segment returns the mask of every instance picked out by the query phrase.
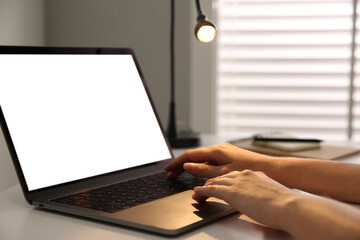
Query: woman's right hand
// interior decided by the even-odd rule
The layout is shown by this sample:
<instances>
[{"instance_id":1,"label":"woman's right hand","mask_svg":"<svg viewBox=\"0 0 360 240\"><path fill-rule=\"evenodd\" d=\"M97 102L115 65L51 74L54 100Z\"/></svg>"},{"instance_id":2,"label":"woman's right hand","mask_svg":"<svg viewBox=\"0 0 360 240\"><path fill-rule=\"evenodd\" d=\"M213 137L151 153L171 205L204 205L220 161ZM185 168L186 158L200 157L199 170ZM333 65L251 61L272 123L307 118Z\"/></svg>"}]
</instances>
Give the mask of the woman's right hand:
<instances>
[{"instance_id":1,"label":"woman's right hand","mask_svg":"<svg viewBox=\"0 0 360 240\"><path fill-rule=\"evenodd\" d=\"M205 201L208 197L215 197L223 200L233 207L233 208L255 220L272 228L287 230L285 227L284 218L288 215L287 211L290 204L300 194L284 186L270 178L263 173L249 170L245 170L243 171L234 171L221 176L209 179L204 186L195 187L195 192L193 196L194 200L201 202Z\"/></svg>"},{"instance_id":2,"label":"woman's right hand","mask_svg":"<svg viewBox=\"0 0 360 240\"><path fill-rule=\"evenodd\" d=\"M263 171L271 161L269 156L264 155L245 150L228 143L223 143L221 144L187 151L183 154L168 164L164 169L169 172L168 175L169 178L175 178L185 171L196 176L210 178L222 175L234 171L243 171L241 170L249 169L254 171L259 170Z\"/></svg>"}]
</instances>

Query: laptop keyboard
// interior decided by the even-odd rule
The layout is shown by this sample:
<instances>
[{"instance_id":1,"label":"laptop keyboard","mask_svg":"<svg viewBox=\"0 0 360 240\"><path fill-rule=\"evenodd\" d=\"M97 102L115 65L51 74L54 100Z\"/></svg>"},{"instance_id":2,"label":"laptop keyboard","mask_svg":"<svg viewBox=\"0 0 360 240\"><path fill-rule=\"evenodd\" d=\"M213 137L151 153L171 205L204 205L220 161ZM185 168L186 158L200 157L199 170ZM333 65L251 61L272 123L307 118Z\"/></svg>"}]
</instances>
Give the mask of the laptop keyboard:
<instances>
[{"instance_id":1,"label":"laptop keyboard","mask_svg":"<svg viewBox=\"0 0 360 240\"><path fill-rule=\"evenodd\" d=\"M204 185L207 179L195 177L187 173L183 174L176 179L168 179L165 171L157 174L147 176L140 178L101 187L90 190L53 199L52 201L106 212L112 213L152 201L184 191L192 189L196 186Z\"/></svg>"}]
</instances>

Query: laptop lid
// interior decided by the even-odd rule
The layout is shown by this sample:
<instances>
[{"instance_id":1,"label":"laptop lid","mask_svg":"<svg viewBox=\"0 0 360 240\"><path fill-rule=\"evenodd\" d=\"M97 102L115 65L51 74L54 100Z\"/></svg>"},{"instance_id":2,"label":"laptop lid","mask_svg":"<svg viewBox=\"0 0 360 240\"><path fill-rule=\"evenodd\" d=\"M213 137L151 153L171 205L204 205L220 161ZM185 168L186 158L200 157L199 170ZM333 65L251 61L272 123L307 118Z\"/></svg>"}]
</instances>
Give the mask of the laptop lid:
<instances>
[{"instance_id":1,"label":"laptop lid","mask_svg":"<svg viewBox=\"0 0 360 240\"><path fill-rule=\"evenodd\" d=\"M173 156L154 108L133 51L129 49L99 48L64 48L42 47L23 47L1 46L0 51L0 123L21 184L25 195L46 189L50 189L59 186L145 165L154 164L171 159Z\"/></svg>"}]
</instances>

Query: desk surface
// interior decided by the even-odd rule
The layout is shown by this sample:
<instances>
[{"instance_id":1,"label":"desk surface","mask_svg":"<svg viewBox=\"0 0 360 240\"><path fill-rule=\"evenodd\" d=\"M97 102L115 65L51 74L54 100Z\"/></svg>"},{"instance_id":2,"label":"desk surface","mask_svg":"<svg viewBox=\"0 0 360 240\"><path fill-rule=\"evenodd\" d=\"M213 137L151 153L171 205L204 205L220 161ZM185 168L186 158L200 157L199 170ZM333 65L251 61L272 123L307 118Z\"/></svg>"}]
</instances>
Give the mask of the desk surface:
<instances>
[{"instance_id":1,"label":"desk surface","mask_svg":"<svg viewBox=\"0 0 360 240\"><path fill-rule=\"evenodd\" d=\"M0 192L0 239L9 240L21 240L25 239L32 240L41 240L45 239L60 240L68 239L75 240L79 239L83 240L98 239L166 239L168 238L149 233L86 219L52 212L35 208L27 204L24 199L19 184L10 188ZM191 231L170 239L192 239L197 240L208 239L212 240L217 239L291 239L293 238L285 232L273 230L252 222L246 216L236 213L222 219ZM360 162L360 156L358 155L349 158L343 161L350 162ZM217 142L216 139L208 138L203 145L210 145ZM176 150L174 154L178 155L184 150Z\"/></svg>"}]
</instances>

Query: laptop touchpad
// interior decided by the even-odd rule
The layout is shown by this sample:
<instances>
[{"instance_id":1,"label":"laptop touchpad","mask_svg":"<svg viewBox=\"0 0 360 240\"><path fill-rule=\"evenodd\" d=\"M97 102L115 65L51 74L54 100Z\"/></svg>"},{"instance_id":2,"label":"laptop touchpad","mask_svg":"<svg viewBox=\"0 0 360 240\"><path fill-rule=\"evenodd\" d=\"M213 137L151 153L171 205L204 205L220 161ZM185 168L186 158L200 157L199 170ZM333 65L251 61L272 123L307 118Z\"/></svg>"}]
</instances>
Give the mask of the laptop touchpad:
<instances>
[{"instance_id":1,"label":"laptop touchpad","mask_svg":"<svg viewBox=\"0 0 360 240\"><path fill-rule=\"evenodd\" d=\"M211 198L207 201L203 203L198 203L192 199L193 190L189 190L184 192L177 194L158 200L116 213L115 217L119 219L122 223L126 222L128 226L137 226L141 225L143 229L151 230L158 229L156 230L162 229L161 232L165 234L175 234L197 224L211 221L235 211L230 206L223 201L215 198Z\"/></svg>"}]
</instances>

